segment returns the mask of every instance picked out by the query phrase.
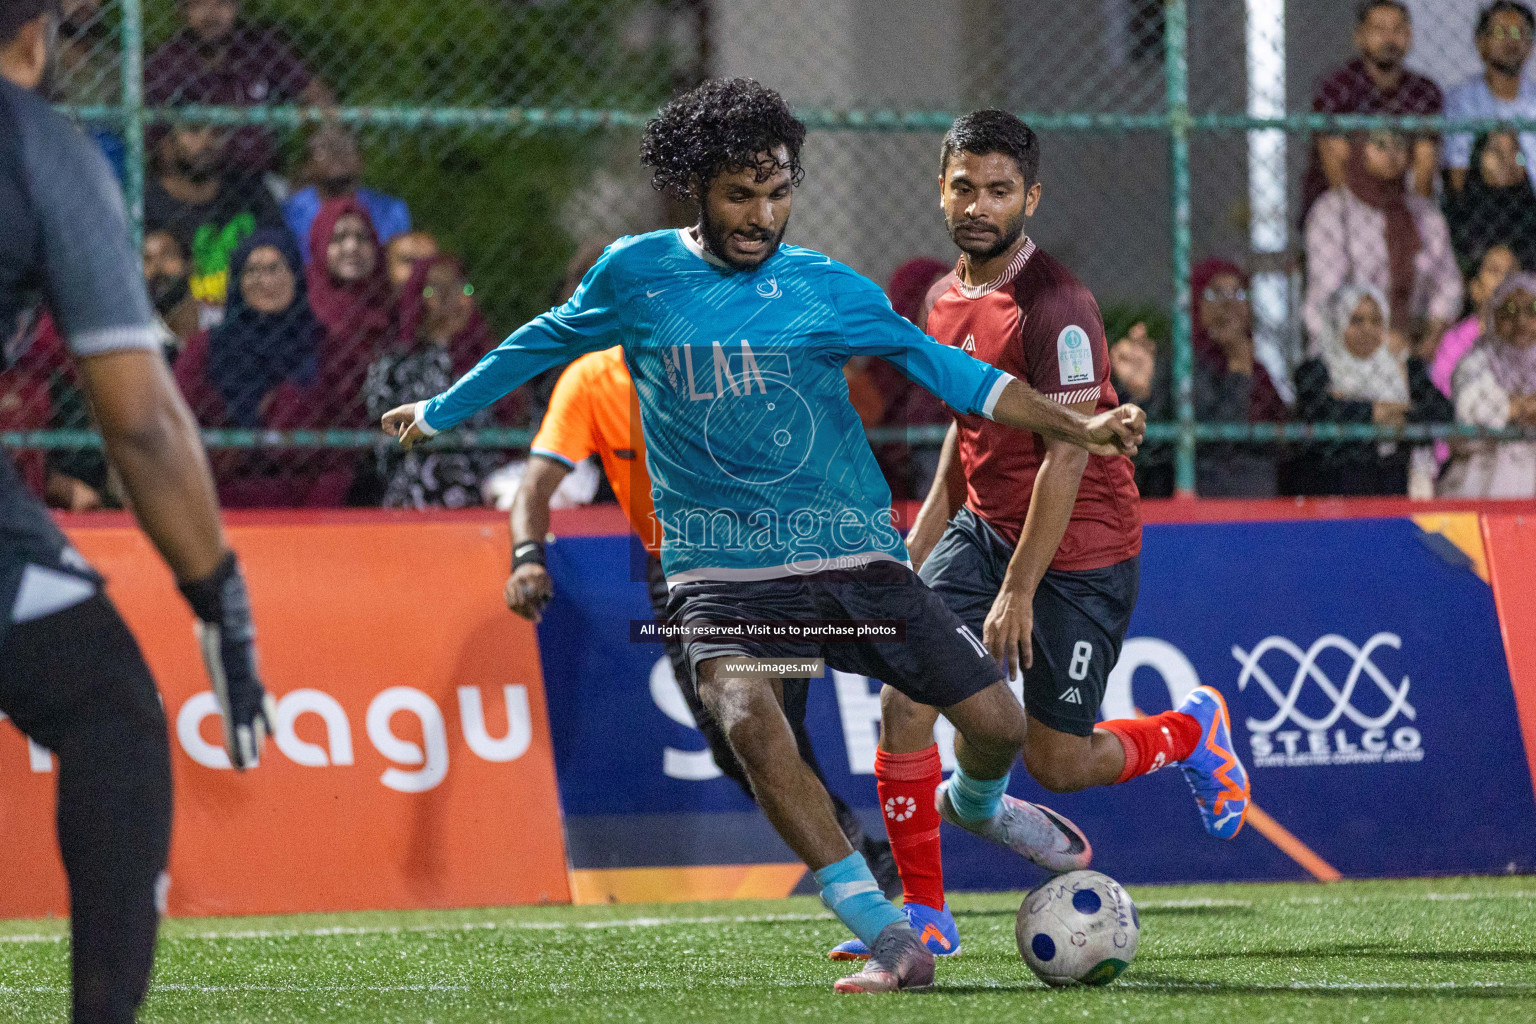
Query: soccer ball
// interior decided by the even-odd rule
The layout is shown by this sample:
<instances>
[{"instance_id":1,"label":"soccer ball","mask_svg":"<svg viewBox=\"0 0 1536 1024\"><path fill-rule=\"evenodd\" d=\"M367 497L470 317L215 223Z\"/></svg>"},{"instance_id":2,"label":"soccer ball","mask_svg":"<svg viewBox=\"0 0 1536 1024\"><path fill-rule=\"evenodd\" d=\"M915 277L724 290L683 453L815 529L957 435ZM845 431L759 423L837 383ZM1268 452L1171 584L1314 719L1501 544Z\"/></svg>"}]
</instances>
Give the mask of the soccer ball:
<instances>
[{"instance_id":1,"label":"soccer ball","mask_svg":"<svg viewBox=\"0 0 1536 1024\"><path fill-rule=\"evenodd\" d=\"M1096 871L1081 870L1059 875L1027 894L1016 918L1016 939L1022 958L1039 978L1051 986L1109 984L1128 967L1136 952L1139 938L1139 913L1130 897L1116 880Z\"/></svg>"}]
</instances>

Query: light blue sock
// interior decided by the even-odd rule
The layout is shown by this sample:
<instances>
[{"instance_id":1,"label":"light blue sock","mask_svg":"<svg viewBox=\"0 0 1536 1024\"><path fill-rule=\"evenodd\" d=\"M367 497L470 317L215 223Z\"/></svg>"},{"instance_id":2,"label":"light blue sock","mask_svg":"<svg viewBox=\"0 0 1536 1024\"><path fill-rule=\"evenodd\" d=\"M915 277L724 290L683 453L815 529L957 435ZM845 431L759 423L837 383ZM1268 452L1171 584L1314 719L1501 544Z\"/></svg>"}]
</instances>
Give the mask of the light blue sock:
<instances>
[{"instance_id":1,"label":"light blue sock","mask_svg":"<svg viewBox=\"0 0 1536 1024\"><path fill-rule=\"evenodd\" d=\"M859 939L872 948L877 937L886 926L906 919L904 915L884 896L860 853L854 852L845 858L813 873L821 891L821 899Z\"/></svg>"},{"instance_id":2,"label":"light blue sock","mask_svg":"<svg viewBox=\"0 0 1536 1024\"><path fill-rule=\"evenodd\" d=\"M995 780L979 780L971 778L962 769L957 768L948 781L947 790L951 804L960 817L973 821L991 819L1000 809L1010 775L1006 773L1000 778Z\"/></svg>"}]
</instances>

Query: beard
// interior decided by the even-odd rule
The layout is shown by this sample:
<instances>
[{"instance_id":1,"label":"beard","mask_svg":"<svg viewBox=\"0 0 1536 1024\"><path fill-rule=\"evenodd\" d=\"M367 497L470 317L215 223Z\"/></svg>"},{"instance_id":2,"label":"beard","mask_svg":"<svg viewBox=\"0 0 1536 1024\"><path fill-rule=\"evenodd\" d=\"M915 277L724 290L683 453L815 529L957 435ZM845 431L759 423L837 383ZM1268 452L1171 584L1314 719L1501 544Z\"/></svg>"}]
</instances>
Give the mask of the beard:
<instances>
[{"instance_id":1,"label":"beard","mask_svg":"<svg viewBox=\"0 0 1536 1024\"><path fill-rule=\"evenodd\" d=\"M1401 66L1406 54L1395 46L1385 46L1371 53L1367 54L1366 58L1376 70L1385 73L1394 71Z\"/></svg>"},{"instance_id":2,"label":"beard","mask_svg":"<svg viewBox=\"0 0 1536 1024\"><path fill-rule=\"evenodd\" d=\"M714 222L711 218L707 208L701 204L701 221L704 249L733 269L741 271L753 270L764 263L775 254L787 229L788 219L776 233L760 232L752 237L768 238L769 243L761 259L751 262L744 262L731 258L727 253L726 242L731 230Z\"/></svg>"},{"instance_id":3,"label":"beard","mask_svg":"<svg viewBox=\"0 0 1536 1024\"><path fill-rule=\"evenodd\" d=\"M189 278L185 276L167 275L162 274L153 276L147 283L149 293L156 311L163 316L168 315L186 299L190 290Z\"/></svg>"},{"instance_id":4,"label":"beard","mask_svg":"<svg viewBox=\"0 0 1536 1024\"><path fill-rule=\"evenodd\" d=\"M175 171L181 176L196 184L205 184L218 178L221 172L218 162L206 159L190 160L183 158L177 158L173 163Z\"/></svg>"},{"instance_id":5,"label":"beard","mask_svg":"<svg viewBox=\"0 0 1536 1024\"><path fill-rule=\"evenodd\" d=\"M969 258L977 260L989 260L1003 254L1017 242L1023 233L1025 218L1022 211L1016 218L1002 226L994 242L978 247L975 241L961 242L958 229L972 225L971 221L961 221L947 224L953 241Z\"/></svg>"}]
</instances>

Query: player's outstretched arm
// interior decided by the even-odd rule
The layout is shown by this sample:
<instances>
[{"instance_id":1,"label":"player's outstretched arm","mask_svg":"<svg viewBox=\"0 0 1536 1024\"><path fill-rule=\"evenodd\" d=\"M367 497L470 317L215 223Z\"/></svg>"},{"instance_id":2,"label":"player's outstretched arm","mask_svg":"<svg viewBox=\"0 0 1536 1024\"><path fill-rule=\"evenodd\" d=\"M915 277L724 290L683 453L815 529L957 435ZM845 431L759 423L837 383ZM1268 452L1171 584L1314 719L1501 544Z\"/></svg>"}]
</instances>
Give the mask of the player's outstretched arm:
<instances>
[{"instance_id":1,"label":"player's outstretched arm","mask_svg":"<svg viewBox=\"0 0 1536 1024\"><path fill-rule=\"evenodd\" d=\"M225 547L214 485L193 417L182 400L158 350L126 349L80 359L81 376L105 442L108 457L124 481L136 517L172 571L198 619L198 638L224 720L226 745L234 768L255 767L275 714L257 674L254 655L254 629L244 580L234 553Z\"/></svg>"},{"instance_id":2,"label":"player's outstretched arm","mask_svg":"<svg viewBox=\"0 0 1536 1024\"><path fill-rule=\"evenodd\" d=\"M502 344L484 355L476 365L446 391L430 400L392 409L381 418L382 431L398 439L404 447L458 425L480 410L491 405L543 371L568 363L582 354L602 350L620 342L618 332L622 324L624 305L618 294L612 262L618 243L606 250L584 278L580 287L564 305L545 312L511 334Z\"/></svg>"},{"instance_id":3,"label":"player's outstretched arm","mask_svg":"<svg viewBox=\"0 0 1536 1024\"><path fill-rule=\"evenodd\" d=\"M1126 405L1092 416L1086 416L1051 400L1020 380L1012 379L1007 383L992 409L991 417L994 421L1074 444L1098 455L1135 455L1145 435L1145 414L1138 406Z\"/></svg>"},{"instance_id":4,"label":"player's outstretched arm","mask_svg":"<svg viewBox=\"0 0 1536 1024\"><path fill-rule=\"evenodd\" d=\"M832 275L834 304L843 323L845 339L853 355L875 355L890 360L902 373L958 411L985 415L1000 423L1069 442L1098 455L1135 454L1144 436L1145 415L1138 407L1125 406L1088 418L1039 394L1035 389L954 347L940 344L894 312L876 285L838 264Z\"/></svg>"},{"instance_id":5,"label":"player's outstretched arm","mask_svg":"<svg viewBox=\"0 0 1536 1024\"><path fill-rule=\"evenodd\" d=\"M381 430L407 447L457 425L482 409L487 408L544 370L551 369L586 353L609 347L617 341L608 330L586 333L570 329L568 317L563 316L565 306L534 319L480 359L479 363L447 390L432 399L395 407L381 417ZM598 318L588 318L589 325Z\"/></svg>"}]
</instances>

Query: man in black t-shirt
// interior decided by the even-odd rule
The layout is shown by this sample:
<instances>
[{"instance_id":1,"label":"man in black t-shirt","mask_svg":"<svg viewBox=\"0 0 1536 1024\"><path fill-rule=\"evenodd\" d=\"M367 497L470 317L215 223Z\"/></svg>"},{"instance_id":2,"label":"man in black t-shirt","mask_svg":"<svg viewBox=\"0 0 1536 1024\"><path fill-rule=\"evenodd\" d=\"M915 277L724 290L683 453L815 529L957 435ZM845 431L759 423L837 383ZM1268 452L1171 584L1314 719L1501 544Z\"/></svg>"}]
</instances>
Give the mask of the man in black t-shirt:
<instances>
[{"instance_id":1,"label":"man in black t-shirt","mask_svg":"<svg viewBox=\"0 0 1536 1024\"><path fill-rule=\"evenodd\" d=\"M53 0L0 0L0 335L8 364L26 338L40 303L47 303L75 363L101 432L108 458L120 473L139 521L173 573L197 617L196 633L224 721L227 754L233 768L254 766L275 713L256 673L250 603L237 559L224 543L213 486L194 422L174 386L161 351L164 332L152 312L118 188L101 154L85 136L32 92L43 83L57 42ZM130 1024L148 986L158 920L164 904L171 811L170 755L165 719L153 680L130 632L103 591L103 581L20 483L8 457L0 459L0 712L58 757L57 831L69 886L74 1022Z\"/></svg>"},{"instance_id":2,"label":"man in black t-shirt","mask_svg":"<svg viewBox=\"0 0 1536 1024\"><path fill-rule=\"evenodd\" d=\"M230 255L257 228L284 228L282 211L260 177L240 173L229 167L226 159L228 135L221 127L180 123L164 135L155 150L152 173L146 176L144 200L145 231L167 230L181 240L191 254L191 293L204 309L203 326L209 326L220 319L227 296Z\"/></svg>"}]
</instances>

